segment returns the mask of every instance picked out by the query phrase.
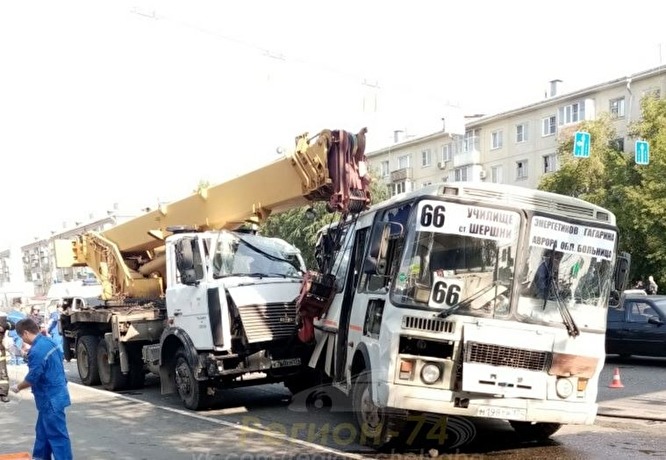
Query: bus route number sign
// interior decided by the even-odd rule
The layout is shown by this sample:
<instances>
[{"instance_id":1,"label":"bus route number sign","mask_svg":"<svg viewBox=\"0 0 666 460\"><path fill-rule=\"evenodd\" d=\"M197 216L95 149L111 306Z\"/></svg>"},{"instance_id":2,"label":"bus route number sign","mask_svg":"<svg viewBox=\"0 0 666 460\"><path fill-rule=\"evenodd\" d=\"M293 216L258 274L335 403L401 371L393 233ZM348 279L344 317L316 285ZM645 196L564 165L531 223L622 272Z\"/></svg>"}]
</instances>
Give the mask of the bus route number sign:
<instances>
[{"instance_id":1,"label":"bus route number sign","mask_svg":"<svg viewBox=\"0 0 666 460\"><path fill-rule=\"evenodd\" d=\"M435 271L433 274L433 281L428 305L433 308L450 308L460 302L463 288L463 282L456 278L440 276Z\"/></svg>"}]
</instances>

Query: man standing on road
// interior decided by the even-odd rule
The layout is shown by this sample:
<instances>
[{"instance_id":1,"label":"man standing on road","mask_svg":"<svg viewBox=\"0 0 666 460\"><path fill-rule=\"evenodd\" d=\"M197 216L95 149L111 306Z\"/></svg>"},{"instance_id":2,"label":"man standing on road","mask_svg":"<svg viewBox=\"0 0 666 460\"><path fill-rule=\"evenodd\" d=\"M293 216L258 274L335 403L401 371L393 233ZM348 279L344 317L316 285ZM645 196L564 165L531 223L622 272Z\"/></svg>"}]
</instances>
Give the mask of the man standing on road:
<instances>
[{"instance_id":1,"label":"man standing on road","mask_svg":"<svg viewBox=\"0 0 666 460\"><path fill-rule=\"evenodd\" d=\"M31 386L38 412L36 427L36 436L32 455L34 459L50 460L52 456L56 460L72 460L71 444L66 423L65 408L71 404L63 363L63 354L60 348L49 338L41 334L40 329L36 322L29 317L16 323L15 328L17 333L25 343L31 345L28 355L28 373L23 381L13 385L11 389L16 393Z\"/></svg>"},{"instance_id":2,"label":"man standing on road","mask_svg":"<svg viewBox=\"0 0 666 460\"><path fill-rule=\"evenodd\" d=\"M12 325L9 321L7 316L4 312L0 312L0 402L8 402L9 386L9 380L7 368L7 353L4 344L6 331L13 329Z\"/></svg>"}]
</instances>

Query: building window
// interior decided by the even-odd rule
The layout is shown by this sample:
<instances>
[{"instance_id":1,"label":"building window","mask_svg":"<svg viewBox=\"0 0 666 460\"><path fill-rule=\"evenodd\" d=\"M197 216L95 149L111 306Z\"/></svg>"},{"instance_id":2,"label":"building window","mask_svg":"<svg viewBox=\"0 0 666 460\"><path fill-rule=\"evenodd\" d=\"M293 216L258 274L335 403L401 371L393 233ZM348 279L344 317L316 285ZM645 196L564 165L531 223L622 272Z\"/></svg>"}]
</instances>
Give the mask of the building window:
<instances>
[{"instance_id":1,"label":"building window","mask_svg":"<svg viewBox=\"0 0 666 460\"><path fill-rule=\"evenodd\" d=\"M470 130L465 133L463 141L463 153L466 153L479 150L479 138L478 134L479 134L478 130Z\"/></svg>"},{"instance_id":2,"label":"building window","mask_svg":"<svg viewBox=\"0 0 666 460\"><path fill-rule=\"evenodd\" d=\"M491 134L491 149L498 149L502 147L503 143L503 141L502 130L496 130L498 131L493 131Z\"/></svg>"},{"instance_id":3,"label":"building window","mask_svg":"<svg viewBox=\"0 0 666 460\"><path fill-rule=\"evenodd\" d=\"M613 119L621 118L625 116L625 97L617 98L609 101L609 110L610 114Z\"/></svg>"},{"instance_id":4,"label":"building window","mask_svg":"<svg viewBox=\"0 0 666 460\"><path fill-rule=\"evenodd\" d=\"M556 154L550 154L548 155L544 155L543 158L543 171L544 173L555 172L557 169L557 161Z\"/></svg>"},{"instance_id":5,"label":"building window","mask_svg":"<svg viewBox=\"0 0 666 460\"><path fill-rule=\"evenodd\" d=\"M409 181L400 181L402 182L397 182L391 185L389 189L391 196L402 193L411 191L412 189L412 183Z\"/></svg>"},{"instance_id":6,"label":"building window","mask_svg":"<svg viewBox=\"0 0 666 460\"><path fill-rule=\"evenodd\" d=\"M398 163L399 169L408 168L410 167L410 155L403 155L398 158Z\"/></svg>"},{"instance_id":7,"label":"building window","mask_svg":"<svg viewBox=\"0 0 666 460\"><path fill-rule=\"evenodd\" d=\"M609 146L613 149L622 152L624 152L624 144L625 146L624 138L616 138L618 139L614 139L609 142Z\"/></svg>"},{"instance_id":8,"label":"building window","mask_svg":"<svg viewBox=\"0 0 666 460\"><path fill-rule=\"evenodd\" d=\"M528 161L526 160L516 161L516 180L522 180L527 178L527 171Z\"/></svg>"},{"instance_id":9,"label":"building window","mask_svg":"<svg viewBox=\"0 0 666 460\"><path fill-rule=\"evenodd\" d=\"M422 167L427 167L431 166L432 162L432 157L430 148L421 152L422 162Z\"/></svg>"},{"instance_id":10,"label":"building window","mask_svg":"<svg viewBox=\"0 0 666 460\"><path fill-rule=\"evenodd\" d=\"M556 117L557 116L553 115L542 119L542 136L548 136L556 134L557 126Z\"/></svg>"},{"instance_id":11,"label":"building window","mask_svg":"<svg viewBox=\"0 0 666 460\"><path fill-rule=\"evenodd\" d=\"M516 126L516 143L520 143L524 142L528 140L528 127L527 123L523 123Z\"/></svg>"},{"instance_id":12,"label":"building window","mask_svg":"<svg viewBox=\"0 0 666 460\"><path fill-rule=\"evenodd\" d=\"M472 177L472 165L454 169L454 180L458 182L462 182L471 181Z\"/></svg>"},{"instance_id":13,"label":"building window","mask_svg":"<svg viewBox=\"0 0 666 460\"><path fill-rule=\"evenodd\" d=\"M642 97L645 98L650 98L659 99L660 97L660 89L658 88L651 88L644 90L642 93Z\"/></svg>"},{"instance_id":14,"label":"building window","mask_svg":"<svg viewBox=\"0 0 666 460\"><path fill-rule=\"evenodd\" d=\"M442 147L442 156L441 160L442 162L451 161L453 153L453 144L447 144L443 146Z\"/></svg>"},{"instance_id":15,"label":"building window","mask_svg":"<svg viewBox=\"0 0 666 460\"><path fill-rule=\"evenodd\" d=\"M502 167L501 165L499 166L493 166L491 169L491 182L496 183L503 183L503 174Z\"/></svg>"},{"instance_id":16,"label":"building window","mask_svg":"<svg viewBox=\"0 0 666 460\"><path fill-rule=\"evenodd\" d=\"M381 164L381 176L383 177L387 177L389 174L389 161L382 161Z\"/></svg>"},{"instance_id":17,"label":"building window","mask_svg":"<svg viewBox=\"0 0 666 460\"><path fill-rule=\"evenodd\" d=\"M581 121L585 119L585 107L584 102L579 101L569 105L559 108L558 112L559 118L559 126L574 123Z\"/></svg>"}]
</instances>

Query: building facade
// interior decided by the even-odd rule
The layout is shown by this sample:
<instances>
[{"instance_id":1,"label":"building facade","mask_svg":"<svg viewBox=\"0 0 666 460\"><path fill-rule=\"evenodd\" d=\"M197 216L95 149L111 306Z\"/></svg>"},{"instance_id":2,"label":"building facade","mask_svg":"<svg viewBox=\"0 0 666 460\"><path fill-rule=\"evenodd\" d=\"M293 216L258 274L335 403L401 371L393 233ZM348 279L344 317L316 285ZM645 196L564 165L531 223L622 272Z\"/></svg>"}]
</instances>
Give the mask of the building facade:
<instances>
[{"instance_id":1,"label":"building facade","mask_svg":"<svg viewBox=\"0 0 666 460\"><path fill-rule=\"evenodd\" d=\"M558 169L556 154L559 136L573 134L578 123L596 118L603 113L609 114L617 134L616 144L622 151L633 152L634 148L627 136L628 124L640 118L640 100L646 96L661 98L666 90L666 65L566 94L559 94L560 80L553 80L545 99L536 103L494 115L466 120L464 135L441 131L367 153L369 166L386 184L391 194L401 193L442 181L487 181L536 188L542 176Z\"/></svg>"},{"instance_id":2,"label":"building facade","mask_svg":"<svg viewBox=\"0 0 666 460\"><path fill-rule=\"evenodd\" d=\"M127 220L133 216L120 213L116 204L112 210L108 211L106 216L99 218L90 215L87 222L75 222L72 226L65 222L62 230L51 230L49 237L37 237L31 242L14 249L8 249L0 252L0 288L4 284L29 284L33 286L33 292L35 296L46 296L52 284L56 283L81 280L82 281L89 280L94 275L85 267L61 268L56 267L54 249L56 240L72 240L77 236L89 231L101 232L117 224ZM9 267L18 265L20 268L12 273Z\"/></svg>"}]
</instances>

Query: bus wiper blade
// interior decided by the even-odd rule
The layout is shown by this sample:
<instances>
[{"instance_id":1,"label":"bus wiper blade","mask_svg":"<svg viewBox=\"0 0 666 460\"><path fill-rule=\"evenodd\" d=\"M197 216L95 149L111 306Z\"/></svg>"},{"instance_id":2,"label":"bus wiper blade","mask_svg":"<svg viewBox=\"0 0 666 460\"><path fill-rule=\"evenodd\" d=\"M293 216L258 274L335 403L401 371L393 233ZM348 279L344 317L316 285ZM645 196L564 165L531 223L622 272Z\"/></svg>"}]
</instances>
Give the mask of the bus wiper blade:
<instances>
[{"instance_id":1,"label":"bus wiper blade","mask_svg":"<svg viewBox=\"0 0 666 460\"><path fill-rule=\"evenodd\" d=\"M580 331L573 318L569 309L565 303L561 299L554 280L553 281L553 286L555 294L555 299L559 313L570 337L575 337L580 335Z\"/></svg>"}]
</instances>

